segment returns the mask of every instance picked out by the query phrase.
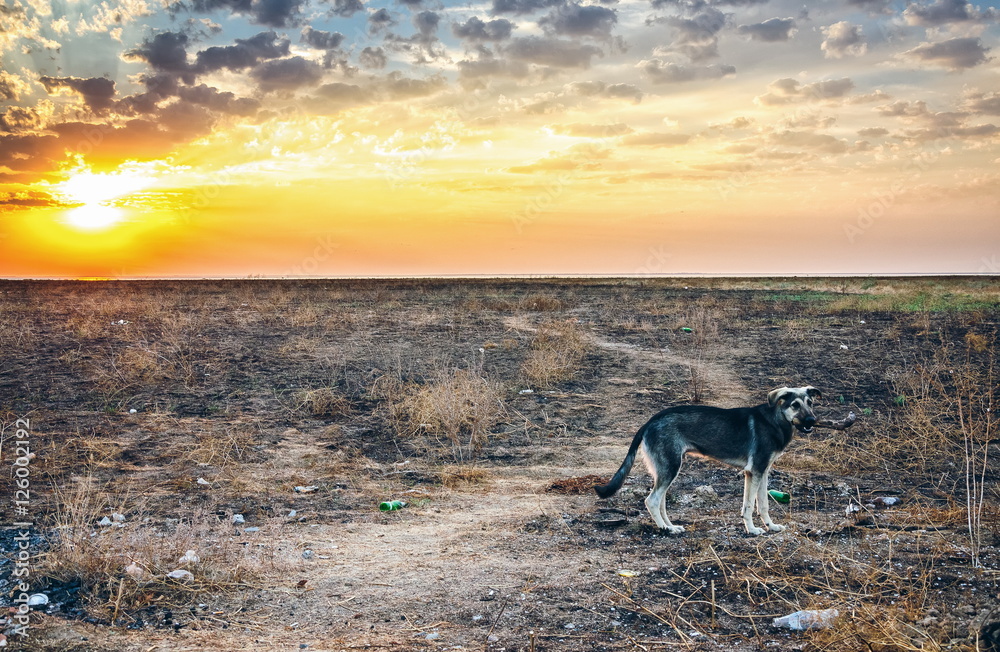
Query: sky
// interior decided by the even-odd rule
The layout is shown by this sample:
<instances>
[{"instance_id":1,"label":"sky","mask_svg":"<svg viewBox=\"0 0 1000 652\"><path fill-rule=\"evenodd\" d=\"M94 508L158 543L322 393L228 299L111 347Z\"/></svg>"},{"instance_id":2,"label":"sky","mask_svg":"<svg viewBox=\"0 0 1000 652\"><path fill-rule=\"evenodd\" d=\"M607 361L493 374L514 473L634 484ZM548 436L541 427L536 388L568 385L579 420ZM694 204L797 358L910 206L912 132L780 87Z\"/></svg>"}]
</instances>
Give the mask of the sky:
<instances>
[{"instance_id":1,"label":"sky","mask_svg":"<svg viewBox=\"0 0 1000 652\"><path fill-rule=\"evenodd\" d=\"M1000 273L1000 8L957 0L792 2L773 0L304 0L5 0L0 18L0 276L73 278L309 276L718 274L723 275Z\"/></svg>"}]
</instances>

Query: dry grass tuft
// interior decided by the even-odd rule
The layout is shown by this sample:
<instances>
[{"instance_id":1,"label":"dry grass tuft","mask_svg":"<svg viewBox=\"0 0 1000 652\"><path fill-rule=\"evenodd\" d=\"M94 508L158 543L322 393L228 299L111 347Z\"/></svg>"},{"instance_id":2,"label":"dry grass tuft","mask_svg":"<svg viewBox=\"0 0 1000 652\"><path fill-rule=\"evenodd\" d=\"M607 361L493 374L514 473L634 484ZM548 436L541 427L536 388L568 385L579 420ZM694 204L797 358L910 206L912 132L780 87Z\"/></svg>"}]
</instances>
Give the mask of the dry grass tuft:
<instances>
[{"instance_id":1,"label":"dry grass tuft","mask_svg":"<svg viewBox=\"0 0 1000 652\"><path fill-rule=\"evenodd\" d=\"M317 418L329 419L347 416L351 413L351 406L349 400L329 386L310 390L301 390L295 394L295 410Z\"/></svg>"},{"instance_id":2,"label":"dry grass tuft","mask_svg":"<svg viewBox=\"0 0 1000 652\"><path fill-rule=\"evenodd\" d=\"M529 384L539 387L549 387L573 377L587 353L592 348L592 342L582 327L575 320L547 322L539 327L530 347L529 353L522 366L522 371Z\"/></svg>"},{"instance_id":3,"label":"dry grass tuft","mask_svg":"<svg viewBox=\"0 0 1000 652\"><path fill-rule=\"evenodd\" d=\"M60 494L54 517L55 535L38 569L40 575L57 582L80 584L84 607L90 616L109 623L123 625L134 621L133 613L150 605L172 606L207 600L229 591L243 588L275 564L260 547L240 545L228 520L204 513L198 513L161 525L154 524L140 508L129 507L127 496L114 504L89 476L77 479L74 487ZM193 579L171 579L166 574L176 570L188 570ZM98 523L103 517L114 517L112 524L103 526ZM195 551L196 560L181 561L190 550Z\"/></svg>"},{"instance_id":4,"label":"dry grass tuft","mask_svg":"<svg viewBox=\"0 0 1000 652\"><path fill-rule=\"evenodd\" d=\"M389 404L400 435L409 438L426 435L450 447L453 458L460 462L474 460L487 441L490 433L505 415L501 385L482 376L477 370L454 369L439 371L432 381L423 385L412 385L394 393L400 398Z\"/></svg>"}]
</instances>

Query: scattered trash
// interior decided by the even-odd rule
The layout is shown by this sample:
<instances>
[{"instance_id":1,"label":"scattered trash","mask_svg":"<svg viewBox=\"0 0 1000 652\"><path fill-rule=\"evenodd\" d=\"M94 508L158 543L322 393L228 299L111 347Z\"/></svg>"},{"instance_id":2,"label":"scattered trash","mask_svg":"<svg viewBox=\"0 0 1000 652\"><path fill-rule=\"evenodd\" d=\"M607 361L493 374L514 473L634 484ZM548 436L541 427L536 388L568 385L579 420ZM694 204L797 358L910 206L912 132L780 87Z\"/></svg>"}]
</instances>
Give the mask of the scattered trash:
<instances>
[{"instance_id":1,"label":"scattered trash","mask_svg":"<svg viewBox=\"0 0 1000 652\"><path fill-rule=\"evenodd\" d=\"M296 517L297 513L297 510L292 509L291 511L290 509L288 516L289 518L293 518Z\"/></svg>"},{"instance_id":2,"label":"scattered trash","mask_svg":"<svg viewBox=\"0 0 1000 652\"><path fill-rule=\"evenodd\" d=\"M825 629L831 627L839 616L839 610L831 608L823 610L802 610L773 620L774 626L786 628L795 631L801 631L813 629Z\"/></svg>"},{"instance_id":3,"label":"scattered trash","mask_svg":"<svg viewBox=\"0 0 1000 652\"><path fill-rule=\"evenodd\" d=\"M143 578L146 573L144 569L135 562L134 561L124 569L125 573L134 579L139 580Z\"/></svg>"},{"instance_id":4,"label":"scattered trash","mask_svg":"<svg viewBox=\"0 0 1000 652\"><path fill-rule=\"evenodd\" d=\"M774 501L781 503L786 504L790 502L790 494L776 490L769 490L768 493Z\"/></svg>"},{"instance_id":5,"label":"scattered trash","mask_svg":"<svg viewBox=\"0 0 1000 652\"><path fill-rule=\"evenodd\" d=\"M303 551L302 556L303 559L312 559L315 555L314 551L310 549L307 549Z\"/></svg>"},{"instance_id":6,"label":"scattered trash","mask_svg":"<svg viewBox=\"0 0 1000 652\"><path fill-rule=\"evenodd\" d=\"M232 524L236 525L245 524L245 517L241 514L234 514L232 518Z\"/></svg>"},{"instance_id":7,"label":"scattered trash","mask_svg":"<svg viewBox=\"0 0 1000 652\"><path fill-rule=\"evenodd\" d=\"M842 350L849 350L849 349L848 345L842 344L840 346L841 351Z\"/></svg>"},{"instance_id":8,"label":"scattered trash","mask_svg":"<svg viewBox=\"0 0 1000 652\"><path fill-rule=\"evenodd\" d=\"M211 486L210 482L201 477L197 478L196 483L199 485L207 486Z\"/></svg>"},{"instance_id":9,"label":"scattered trash","mask_svg":"<svg viewBox=\"0 0 1000 652\"><path fill-rule=\"evenodd\" d=\"M294 489L295 492L300 493L310 493L316 491L319 486L311 485L309 486L296 486Z\"/></svg>"},{"instance_id":10,"label":"scattered trash","mask_svg":"<svg viewBox=\"0 0 1000 652\"><path fill-rule=\"evenodd\" d=\"M131 414L136 414L137 412L138 411L134 408L133 408L129 410L130 415Z\"/></svg>"},{"instance_id":11,"label":"scattered trash","mask_svg":"<svg viewBox=\"0 0 1000 652\"><path fill-rule=\"evenodd\" d=\"M123 319L119 319L119 320L110 322L113 325L128 325L132 322Z\"/></svg>"},{"instance_id":12,"label":"scattered trash","mask_svg":"<svg viewBox=\"0 0 1000 652\"><path fill-rule=\"evenodd\" d=\"M440 638L440 634L437 632L433 632L426 634L425 639L428 640L436 640Z\"/></svg>"},{"instance_id":13,"label":"scattered trash","mask_svg":"<svg viewBox=\"0 0 1000 652\"><path fill-rule=\"evenodd\" d=\"M563 627L566 629L571 630L576 628L576 624L574 623L568 623Z\"/></svg>"},{"instance_id":14,"label":"scattered trash","mask_svg":"<svg viewBox=\"0 0 1000 652\"><path fill-rule=\"evenodd\" d=\"M391 511L395 511L406 507L407 503L403 501L399 500L393 500L391 501L384 501L379 504L379 510L384 512Z\"/></svg>"},{"instance_id":15,"label":"scattered trash","mask_svg":"<svg viewBox=\"0 0 1000 652\"><path fill-rule=\"evenodd\" d=\"M682 327L680 330L683 332L688 333L692 333L693 331L693 329L689 327Z\"/></svg>"},{"instance_id":16,"label":"scattered trash","mask_svg":"<svg viewBox=\"0 0 1000 652\"><path fill-rule=\"evenodd\" d=\"M900 499L897 497L877 497L872 500L872 504L877 507L886 507L895 505L899 503Z\"/></svg>"},{"instance_id":17,"label":"scattered trash","mask_svg":"<svg viewBox=\"0 0 1000 652\"><path fill-rule=\"evenodd\" d=\"M525 390L520 390L518 393L522 395L533 394L535 390L529 389L523 389Z\"/></svg>"},{"instance_id":18,"label":"scattered trash","mask_svg":"<svg viewBox=\"0 0 1000 652\"><path fill-rule=\"evenodd\" d=\"M177 562L181 564L198 563L200 560L195 550L187 550L186 552Z\"/></svg>"},{"instance_id":19,"label":"scattered trash","mask_svg":"<svg viewBox=\"0 0 1000 652\"><path fill-rule=\"evenodd\" d=\"M123 514L119 513L114 513L113 511L112 516L112 520L116 523L123 523L127 519L126 518Z\"/></svg>"},{"instance_id":20,"label":"scattered trash","mask_svg":"<svg viewBox=\"0 0 1000 652\"><path fill-rule=\"evenodd\" d=\"M259 532L260 528L258 527L246 527L248 528L244 528L244 533L252 533Z\"/></svg>"},{"instance_id":21,"label":"scattered trash","mask_svg":"<svg viewBox=\"0 0 1000 652\"><path fill-rule=\"evenodd\" d=\"M113 524L111 520L111 519L106 516L99 521L98 521L97 525L103 527L108 527L112 525Z\"/></svg>"},{"instance_id":22,"label":"scattered trash","mask_svg":"<svg viewBox=\"0 0 1000 652\"><path fill-rule=\"evenodd\" d=\"M47 595L42 593L37 593L31 595L28 599L27 604L32 607L43 606L49 603L49 599Z\"/></svg>"},{"instance_id":23,"label":"scattered trash","mask_svg":"<svg viewBox=\"0 0 1000 652\"><path fill-rule=\"evenodd\" d=\"M165 575L169 578L178 580L189 581L194 580L194 575L189 571L180 569L169 572Z\"/></svg>"},{"instance_id":24,"label":"scattered trash","mask_svg":"<svg viewBox=\"0 0 1000 652\"><path fill-rule=\"evenodd\" d=\"M851 502L845 509L845 515L850 516L861 511L862 509L861 505L857 503Z\"/></svg>"},{"instance_id":25,"label":"scattered trash","mask_svg":"<svg viewBox=\"0 0 1000 652\"><path fill-rule=\"evenodd\" d=\"M639 577L639 572L634 571L625 569L621 569L617 571L617 575L624 577Z\"/></svg>"}]
</instances>

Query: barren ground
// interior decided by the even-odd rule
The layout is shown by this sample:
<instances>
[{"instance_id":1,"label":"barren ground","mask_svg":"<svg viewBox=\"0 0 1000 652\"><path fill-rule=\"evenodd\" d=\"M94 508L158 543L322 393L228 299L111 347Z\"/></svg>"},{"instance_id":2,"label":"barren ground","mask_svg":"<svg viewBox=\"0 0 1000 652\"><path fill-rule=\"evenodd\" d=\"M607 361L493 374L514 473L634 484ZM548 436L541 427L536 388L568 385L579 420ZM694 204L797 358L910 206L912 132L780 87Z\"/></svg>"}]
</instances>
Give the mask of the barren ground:
<instances>
[{"instance_id":1,"label":"barren ground","mask_svg":"<svg viewBox=\"0 0 1000 652\"><path fill-rule=\"evenodd\" d=\"M973 279L460 281L0 282L0 450L14 500L16 419L28 419L32 451L28 513L7 518L32 520L31 590L50 597L32 613L27 637L7 628L9 648L31 650L662 650L986 650L1000 634L998 440L992 420L999 295L991 284ZM650 482L640 463L619 495L600 501L590 488L615 472L636 429L662 407L693 400L727 407L760 403L771 388L807 384L822 389L821 417L860 416L852 429L798 435L772 475L771 486L792 494L791 503L770 508L787 532L748 538L738 516L743 484L738 470L690 458L671 490L670 517L688 531L672 538L655 530L642 503ZM407 407L418 393L442 387L447 379L467 381L448 391L459 425L457 442ZM833 629L794 633L772 626L772 618L798 610L829 608L841 612ZM1 532L3 591L15 598L16 530ZM380 500L406 500L401 511L379 512ZM169 580L166 572L188 568L194 580ZM189 549L199 561L177 561Z\"/></svg>"}]
</instances>

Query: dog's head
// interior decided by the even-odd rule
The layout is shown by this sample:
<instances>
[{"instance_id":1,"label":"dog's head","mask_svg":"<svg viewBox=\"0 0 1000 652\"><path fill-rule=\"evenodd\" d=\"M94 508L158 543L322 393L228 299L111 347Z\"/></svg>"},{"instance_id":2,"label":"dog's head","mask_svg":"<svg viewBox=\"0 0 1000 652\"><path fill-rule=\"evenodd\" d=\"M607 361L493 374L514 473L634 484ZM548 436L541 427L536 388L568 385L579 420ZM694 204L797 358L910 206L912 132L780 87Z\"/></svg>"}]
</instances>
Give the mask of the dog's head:
<instances>
[{"instance_id":1,"label":"dog's head","mask_svg":"<svg viewBox=\"0 0 1000 652\"><path fill-rule=\"evenodd\" d=\"M811 386L796 388L783 387L772 391L768 394L768 404L773 408L777 408L784 419L793 425L802 433L810 433L817 420L813 411L814 399L821 397L821 391Z\"/></svg>"}]
</instances>

